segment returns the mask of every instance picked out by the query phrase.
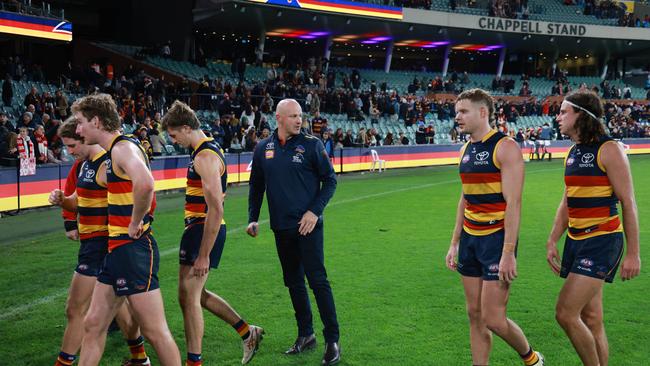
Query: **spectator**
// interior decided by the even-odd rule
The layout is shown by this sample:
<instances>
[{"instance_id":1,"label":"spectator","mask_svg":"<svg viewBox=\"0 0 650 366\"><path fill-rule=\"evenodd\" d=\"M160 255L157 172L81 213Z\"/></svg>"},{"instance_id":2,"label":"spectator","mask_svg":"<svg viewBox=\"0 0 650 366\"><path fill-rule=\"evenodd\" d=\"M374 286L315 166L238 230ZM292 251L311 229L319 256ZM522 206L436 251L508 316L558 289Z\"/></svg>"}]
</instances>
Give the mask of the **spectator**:
<instances>
[{"instance_id":1,"label":"spectator","mask_svg":"<svg viewBox=\"0 0 650 366\"><path fill-rule=\"evenodd\" d=\"M312 135L320 137L321 133L326 129L327 125L327 121L326 119L321 117L319 111L315 111L314 117L311 122L311 133Z\"/></svg>"},{"instance_id":2,"label":"spectator","mask_svg":"<svg viewBox=\"0 0 650 366\"><path fill-rule=\"evenodd\" d=\"M250 152L254 151L255 147L256 146L258 142L258 138L254 127L249 127L246 133L244 150Z\"/></svg>"},{"instance_id":3,"label":"spectator","mask_svg":"<svg viewBox=\"0 0 650 366\"><path fill-rule=\"evenodd\" d=\"M135 134L135 136L139 141L147 155L148 159L151 160L153 156L153 150L152 145L150 139L149 141L148 128L145 126L139 126Z\"/></svg>"},{"instance_id":4,"label":"spectator","mask_svg":"<svg viewBox=\"0 0 650 366\"><path fill-rule=\"evenodd\" d=\"M57 118L63 120L67 118L68 103L67 99L61 90L57 90L55 93L55 104L56 114Z\"/></svg>"},{"instance_id":5,"label":"spectator","mask_svg":"<svg viewBox=\"0 0 650 366\"><path fill-rule=\"evenodd\" d=\"M19 127L18 129L19 133L16 139L17 151L17 157L21 159L35 159L35 151L33 142L29 135L29 129L26 127Z\"/></svg>"},{"instance_id":6,"label":"spectator","mask_svg":"<svg viewBox=\"0 0 650 366\"><path fill-rule=\"evenodd\" d=\"M10 75L8 73L3 83L2 92L2 98L4 105L5 106L9 107L12 105L13 95L13 87Z\"/></svg>"},{"instance_id":7,"label":"spectator","mask_svg":"<svg viewBox=\"0 0 650 366\"><path fill-rule=\"evenodd\" d=\"M33 120L33 115L30 111L26 111L23 115L21 122L16 128L16 130L19 134L19 129L23 127L28 128L29 131L34 131L37 125Z\"/></svg>"},{"instance_id":8,"label":"spectator","mask_svg":"<svg viewBox=\"0 0 650 366\"><path fill-rule=\"evenodd\" d=\"M322 139L325 149L325 150L330 158L334 157L334 152L335 144L333 139L331 136L330 130L327 129L323 131L322 135Z\"/></svg>"},{"instance_id":9,"label":"spectator","mask_svg":"<svg viewBox=\"0 0 650 366\"><path fill-rule=\"evenodd\" d=\"M152 152L152 156L161 156L165 150L165 146L166 144L164 140L160 135L159 129L153 129L149 131L148 137L151 144Z\"/></svg>"},{"instance_id":10,"label":"spectator","mask_svg":"<svg viewBox=\"0 0 650 366\"><path fill-rule=\"evenodd\" d=\"M8 121L7 116L4 112L0 112L0 158L5 157L9 154L9 144L10 132L13 131L13 126L8 127L9 122Z\"/></svg>"},{"instance_id":11,"label":"spectator","mask_svg":"<svg viewBox=\"0 0 650 366\"><path fill-rule=\"evenodd\" d=\"M394 145L393 136L393 135L390 131L386 136L383 141L383 145L385 146L389 146Z\"/></svg>"},{"instance_id":12,"label":"spectator","mask_svg":"<svg viewBox=\"0 0 650 366\"><path fill-rule=\"evenodd\" d=\"M351 147L355 146L355 137L354 139L353 133L351 129L347 129L345 137L343 141L343 146L346 147Z\"/></svg>"},{"instance_id":13,"label":"spectator","mask_svg":"<svg viewBox=\"0 0 650 366\"><path fill-rule=\"evenodd\" d=\"M29 107L30 105L35 106L41 106L41 97L38 95L36 87L32 87L30 93L27 94L24 99L24 103L23 103L25 107Z\"/></svg>"}]
</instances>

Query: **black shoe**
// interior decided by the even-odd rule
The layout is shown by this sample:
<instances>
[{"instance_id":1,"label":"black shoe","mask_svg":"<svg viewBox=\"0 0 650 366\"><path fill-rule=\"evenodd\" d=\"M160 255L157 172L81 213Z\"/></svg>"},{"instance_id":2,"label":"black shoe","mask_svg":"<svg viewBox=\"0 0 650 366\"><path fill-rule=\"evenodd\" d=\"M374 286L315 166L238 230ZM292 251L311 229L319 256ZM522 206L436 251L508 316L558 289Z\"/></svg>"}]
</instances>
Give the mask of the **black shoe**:
<instances>
[{"instance_id":1,"label":"black shoe","mask_svg":"<svg viewBox=\"0 0 650 366\"><path fill-rule=\"evenodd\" d=\"M314 334L309 335L311 336L303 337L298 337L295 342L295 343L284 353L288 355L301 353L306 350L315 348L316 344L316 338Z\"/></svg>"},{"instance_id":2,"label":"black shoe","mask_svg":"<svg viewBox=\"0 0 650 366\"><path fill-rule=\"evenodd\" d=\"M337 364L340 360L340 348L338 342L334 342L332 343L326 343L324 355L322 361L322 365L326 366L331 365Z\"/></svg>"}]
</instances>

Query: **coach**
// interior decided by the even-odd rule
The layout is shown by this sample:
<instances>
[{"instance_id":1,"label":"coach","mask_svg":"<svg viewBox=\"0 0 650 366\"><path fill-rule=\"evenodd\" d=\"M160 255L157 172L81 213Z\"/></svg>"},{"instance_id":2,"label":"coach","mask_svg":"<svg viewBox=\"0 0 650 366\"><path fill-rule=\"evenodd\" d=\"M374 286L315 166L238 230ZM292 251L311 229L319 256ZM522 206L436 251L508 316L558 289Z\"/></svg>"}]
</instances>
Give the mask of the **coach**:
<instances>
[{"instance_id":1,"label":"coach","mask_svg":"<svg viewBox=\"0 0 650 366\"><path fill-rule=\"evenodd\" d=\"M249 222L247 233L253 237L257 236L259 215L265 190L267 195L270 217L270 224L275 236L277 251L282 267L285 286L289 289L298 327L298 338L285 354L297 354L317 346L313 328L310 301L304 281L305 274L314 294L324 328L323 333L326 344L322 365L332 365L340 361L339 330L334 301L324 264L323 241L323 211L336 190L336 176L322 143L318 138L301 132L302 112L300 105L294 99L285 99L277 104L276 113L278 128L270 137L257 144L253 156L249 196Z\"/></svg>"}]
</instances>

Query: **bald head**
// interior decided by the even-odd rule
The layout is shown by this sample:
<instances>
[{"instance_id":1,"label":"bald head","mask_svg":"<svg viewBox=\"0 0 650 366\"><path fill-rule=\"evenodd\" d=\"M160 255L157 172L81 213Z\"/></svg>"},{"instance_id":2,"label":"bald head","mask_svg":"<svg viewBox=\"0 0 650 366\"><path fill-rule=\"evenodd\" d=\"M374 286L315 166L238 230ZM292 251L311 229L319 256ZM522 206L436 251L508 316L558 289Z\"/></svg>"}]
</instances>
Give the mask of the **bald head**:
<instances>
[{"instance_id":1,"label":"bald head","mask_svg":"<svg viewBox=\"0 0 650 366\"><path fill-rule=\"evenodd\" d=\"M300 104L294 99L283 99L277 104L276 109L276 115L279 114L286 114L286 111L289 110L296 108L301 111L302 113Z\"/></svg>"},{"instance_id":2,"label":"bald head","mask_svg":"<svg viewBox=\"0 0 650 366\"><path fill-rule=\"evenodd\" d=\"M276 111L276 118L278 126L278 134L281 139L287 139L300 133L300 129L302 125L302 112L300 104L294 99L283 99L277 104Z\"/></svg>"}]
</instances>

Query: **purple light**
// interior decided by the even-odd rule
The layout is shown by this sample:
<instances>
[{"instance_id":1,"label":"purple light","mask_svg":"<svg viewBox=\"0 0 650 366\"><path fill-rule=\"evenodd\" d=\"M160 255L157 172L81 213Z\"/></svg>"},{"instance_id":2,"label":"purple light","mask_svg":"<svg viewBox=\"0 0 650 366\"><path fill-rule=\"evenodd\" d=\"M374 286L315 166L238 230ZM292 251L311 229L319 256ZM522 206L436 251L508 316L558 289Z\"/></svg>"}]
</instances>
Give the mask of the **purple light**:
<instances>
[{"instance_id":1,"label":"purple light","mask_svg":"<svg viewBox=\"0 0 650 366\"><path fill-rule=\"evenodd\" d=\"M375 44L379 43L378 41L370 40L367 40L365 41L360 42L363 44Z\"/></svg>"},{"instance_id":2,"label":"purple light","mask_svg":"<svg viewBox=\"0 0 650 366\"><path fill-rule=\"evenodd\" d=\"M450 43L449 41L440 41L438 42L432 42L431 44L435 46L439 46L451 44Z\"/></svg>"},{"instance_id":3,"label":"purple light","mask_svg":"<svg viewBox=\"0 0 650 366\"><path fill-rule=\"evenodd\" d=\"M391 40L393 38L386 36L381 36L379 37L375 37L370 39L371 41L375 41L380 42Z\"/></svg>"},{"instance_id":4,"label":"purple light","mask_svg":"<svg viewBox=\"0 0 650 366\"><path fill-rule=\"evenodd\" d=\"M320 37L329 35L331 33L322 31L320 32L313 32L309 33L309 35L317 37Z\"/></svg>"},{"instance_id":5,"label":"purple light","mask_svg":"<svg viewBox=\"0 0 650 366\"><path fill-rule=\"evenodd\" d=\"M437 47L436 45L432 44L427 44L420 47L423 48L433 48Z\"/></svg>"},{"instance_id":6,"label":"purple light","mask_svg":"<svg viewBox=\"0 0 650 366\"><path fill-rule=\"evenodd\" d=\"M317 36L309 35L301 35L303 36L299 36L298 38L303 39L315 39L316 37Z\"/></svg>"},{"instance_id":7,"label":"purple light","mask_svg":"<svg viewBox=\"0 0 650 366\"><path fill-rule=\"evenodd\" d=\"M478 49L478 51L491 51L494 49L490 47L486 47Z\"/></svg>"}]
</instances>

